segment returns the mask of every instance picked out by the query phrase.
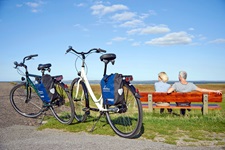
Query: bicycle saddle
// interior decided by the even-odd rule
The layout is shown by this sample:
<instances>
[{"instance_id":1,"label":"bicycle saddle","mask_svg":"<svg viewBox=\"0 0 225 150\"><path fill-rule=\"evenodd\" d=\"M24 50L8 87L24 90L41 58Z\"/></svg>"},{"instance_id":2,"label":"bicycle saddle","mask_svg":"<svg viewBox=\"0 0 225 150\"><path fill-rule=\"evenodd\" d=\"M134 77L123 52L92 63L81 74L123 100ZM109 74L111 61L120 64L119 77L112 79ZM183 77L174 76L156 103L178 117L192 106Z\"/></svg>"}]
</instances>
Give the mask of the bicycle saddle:
<instances>
[{"instance_id":1,"label":"bicycle saddle","mask_svg":"<svg viewBox=\"0 0 225 150\"><path fill-rule=\"evenodd\" d=\"M108 61L114 60L116 57L116 55L112 53L107 53L109 54L103 54L100 58L101 61L107 60Z\"/></svg>"},{"instance_id":2,"label":"bicycle saddle","mask_svg":"<svg viewBox=\"0 0 225 150\"><path fill-rule=\"evenodd\" d=\"M51 64L49 63L45 64L39 64L37 69L40 70L47 69L51 67Z\"/></svg>"}]
</instances>

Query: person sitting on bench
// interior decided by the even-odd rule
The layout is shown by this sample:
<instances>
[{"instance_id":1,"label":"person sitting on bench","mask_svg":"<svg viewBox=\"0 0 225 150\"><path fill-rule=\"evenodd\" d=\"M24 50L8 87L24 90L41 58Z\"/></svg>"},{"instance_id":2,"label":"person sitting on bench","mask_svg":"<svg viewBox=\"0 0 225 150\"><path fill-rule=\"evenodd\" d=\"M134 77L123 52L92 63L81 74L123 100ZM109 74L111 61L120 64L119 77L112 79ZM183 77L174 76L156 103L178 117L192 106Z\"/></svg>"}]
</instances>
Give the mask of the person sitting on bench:
<instances>
[{"instance_id":1,"label":"person sitting on bench","mask_svg":"<svg viewBox=\"0 0 225 150\"><path fill-rule=\"evenodd\" d=\"M167 90L172 86L166 82L169 80L169 79L166 73L164 72L160 72L158 75L158 82L155 82L154 87L156 92L167 92ZM163 102L158 102L157 101L156 106L169 106L170 104L171 103ZM160 113L163 113L164 112L164 108L161 108L160 111ZM172 111L172 109L167 109L170 114Z\"/></svg>"},{"instance_id":2,"label":"person sitting on bench","mask_svg":"<svg viewBox=\"0 0 225 150\"><path fill-rule=\"evenodd\" d=\"M204 89L197 87L194 83L188 82L186 81L187 77L187 73L184 71L180 71L179 74L178 79L179 77L179 82L175 82L168 90L167 93L172 93L173 91L180 92L189 92L193 91L206 92L214 92L220 94L222 94L222 91L220 90L214 90ZM191 103L175 103L179 106L190 106ZM181 109L180 112L181 115L185 115L186 109Z\"/></svg>"}]
</instances>

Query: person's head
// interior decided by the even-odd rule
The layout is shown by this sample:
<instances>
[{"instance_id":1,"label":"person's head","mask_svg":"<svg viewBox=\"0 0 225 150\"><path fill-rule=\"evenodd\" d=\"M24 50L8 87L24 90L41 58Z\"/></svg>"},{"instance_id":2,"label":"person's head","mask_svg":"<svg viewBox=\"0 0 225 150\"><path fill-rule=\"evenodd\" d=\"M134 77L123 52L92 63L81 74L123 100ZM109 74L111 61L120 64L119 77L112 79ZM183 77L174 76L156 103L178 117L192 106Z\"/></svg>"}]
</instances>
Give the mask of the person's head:
<instances>
[{"instance_id":1,"label":"person's head","mask_svg":"<svg viewBox=\"0 0 225 150\"><path fill-rule=\"evenodd\" d=\"M161 81L166 82L169 80L169 79L166 73L164 72L160 72L158 75L158 77Z\"/></svg>"},{"instance_id":2,"label":"person's head","mask_svg":"<svg viewBox=\"0 0 225 150\"><path fill-rule=\"evenodd\" d=\"M186 80L187 78L187 73L184 71L180 71L179 74L179 80L184 79Z\"/></svg>"}]
</instances>

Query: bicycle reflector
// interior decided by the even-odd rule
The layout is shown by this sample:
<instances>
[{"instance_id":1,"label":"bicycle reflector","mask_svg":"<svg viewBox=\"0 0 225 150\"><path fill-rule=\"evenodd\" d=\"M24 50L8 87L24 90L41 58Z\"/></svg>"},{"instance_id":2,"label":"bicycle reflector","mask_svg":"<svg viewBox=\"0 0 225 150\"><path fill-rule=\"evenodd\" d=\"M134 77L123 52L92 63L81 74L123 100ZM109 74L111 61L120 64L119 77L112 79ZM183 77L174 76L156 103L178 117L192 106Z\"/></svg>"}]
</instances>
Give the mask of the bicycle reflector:
<instances>
[{"instance_id":1,"label":"bicycle reflector","mask_svg":"<svg viewBox=\"0 0 225 150\"><path fill-rule=\"evenodd\" d=\"M133 80L133 76L131 75L129 76L125 76L125 81L128 82Z\"/></svg>"}]
</instances>

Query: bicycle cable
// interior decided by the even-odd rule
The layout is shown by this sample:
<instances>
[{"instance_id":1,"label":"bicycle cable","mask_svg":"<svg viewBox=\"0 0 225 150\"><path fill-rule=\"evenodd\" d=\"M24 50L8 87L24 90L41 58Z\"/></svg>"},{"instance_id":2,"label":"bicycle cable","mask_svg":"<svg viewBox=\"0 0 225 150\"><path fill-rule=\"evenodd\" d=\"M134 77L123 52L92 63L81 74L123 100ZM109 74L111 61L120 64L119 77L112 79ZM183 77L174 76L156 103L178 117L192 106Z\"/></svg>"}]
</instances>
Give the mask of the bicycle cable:
<instances>
[{"instance_id":1,"label":"bicycle cable","mask_svg":"<svg viewBox=\"0 0 225 150\"><path fill-rule=\"evenodd\" d=\"M17 68L16 67L18 74L19 74L23 76L25 76L25 74L21 69Z\"/></svg>"}]
</instances>

